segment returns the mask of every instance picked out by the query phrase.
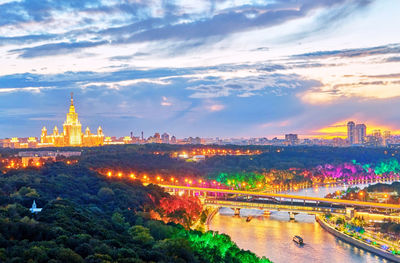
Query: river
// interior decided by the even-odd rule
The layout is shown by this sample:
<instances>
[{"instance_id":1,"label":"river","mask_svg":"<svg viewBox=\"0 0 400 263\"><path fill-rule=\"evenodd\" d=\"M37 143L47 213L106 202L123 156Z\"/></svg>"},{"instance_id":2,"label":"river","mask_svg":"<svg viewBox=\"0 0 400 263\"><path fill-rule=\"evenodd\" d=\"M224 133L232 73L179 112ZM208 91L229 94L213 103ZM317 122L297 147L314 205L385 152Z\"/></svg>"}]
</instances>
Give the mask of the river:
<instances>
[{"instance_id":1,"label":"river","mask_svg":"<svg viewBox=\"0 0 400 263\"><path fill-rule=\"evenodd\" d=\"M375 263L388 261L366 251L344 242L330 234L321 228L312 215L300 214L296 215L295 221L290 221L288 213L282 212L274 212L269 216L266 217L262 216L263 211L259 210L242 209L240 218L233 216L233 211L228 208L222 208L218 214L214 217L210 225L210 229L222 233L228 234L239 247L246 250L250 250L260 256L265 256L276 263L297 262L295 263L306 262L358 263L360 262ZM290 193L299 195L308 196L322 197L331 192L339 190L346 189L345 185L336 187L320 187L317 189L306 189ZM301 247L292 241L293 235L300 235L305 240L305 245ZM255 216L250 222L246 222L246 217L250 215Z\"/></svg>"}]
</instances>

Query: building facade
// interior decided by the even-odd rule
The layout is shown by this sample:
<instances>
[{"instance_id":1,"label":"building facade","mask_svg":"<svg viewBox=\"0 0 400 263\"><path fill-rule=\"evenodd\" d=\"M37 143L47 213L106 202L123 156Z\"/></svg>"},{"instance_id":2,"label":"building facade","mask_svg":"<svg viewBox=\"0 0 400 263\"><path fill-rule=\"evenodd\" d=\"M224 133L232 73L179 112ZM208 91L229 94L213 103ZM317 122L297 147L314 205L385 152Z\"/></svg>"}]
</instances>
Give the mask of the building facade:
<instances>
[{"instance_id":1,"label":"building facade","mask_svg":"<svg viewBox=\"0 0 400 263\"><path fill-rule=\"evenodd\" d=\"M354 144L355 142L355 123L353 121L349 121L347 124L347 135L348 143L350 144Z\"/></svg>"},{"instance_id":2,"label":"building facade","mask_svg":"<svg viewBox=\"0 0 400 263\"><path fill-rule=\"evenodd\" d=\"M299 141L298 136L298 134L285 134L285 143L288 145L294 146L292 145L297 145Z\"/></svg>"},{"instance_id":3,"label":"building facade","mask_svg":"<svg viewBox=\"0 0 400 263\"><path fill-rule=\"evenodd\" d=\"M69 111L66 115L66 119L63 125L63 130L61 133L56 125L54 128L52 134L48 134L46 127L43 127L41 133L40 146L45 147L54 147L77 146L84 146L89 147L96 146L100 146L104 144L104 135L101 127L98 127L96 135L91 133L89 127L85 128L85 133L82 132L82 126L78 118L73 101L73 95L71 92L71 101Z\"/></svg>"},{"instance_id":4,"label":"building facade","mask_svg":"<svg viewBox=\"0 0 400 263\"><path fill-rule=\"evenodd\" d=\"M363 144L365 142L366 132L366 125L364 124L357 124L355 127L355 143L358 144Z\"/></svg>"}]
</instances>

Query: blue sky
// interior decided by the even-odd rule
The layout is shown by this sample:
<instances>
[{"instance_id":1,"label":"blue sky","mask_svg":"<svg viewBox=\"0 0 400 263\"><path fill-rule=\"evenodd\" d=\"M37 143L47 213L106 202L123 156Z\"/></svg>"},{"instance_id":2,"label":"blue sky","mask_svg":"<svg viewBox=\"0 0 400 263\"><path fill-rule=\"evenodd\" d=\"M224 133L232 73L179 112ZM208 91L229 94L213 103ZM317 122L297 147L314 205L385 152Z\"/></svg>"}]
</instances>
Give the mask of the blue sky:
<instances>
[{"instance_id":1,"label":"blue sky","mask_svg":"<svg viewBox=\"0 0 400 263\"><path fill-rule=\"evenodd\" d=\"M0 0L0 138L16 136L39 136L43 124L51 129L55 125L61 126L68 108L70 91L75 93L75 104L83 126L94 130L101 124L106 135L123 136L132 132L137 135L142 131L148 136L157 132L166 132L182 137L194 136L209 137L272 137L291 132L306 136L343 135L336 129L350 119L383 129L400 130L400 33L400 1L396 0L252 0L232 1L218 0L202 1L186 0L172 1L144 0L109 1L77 0Z\"/></svg>"}]
</instances>

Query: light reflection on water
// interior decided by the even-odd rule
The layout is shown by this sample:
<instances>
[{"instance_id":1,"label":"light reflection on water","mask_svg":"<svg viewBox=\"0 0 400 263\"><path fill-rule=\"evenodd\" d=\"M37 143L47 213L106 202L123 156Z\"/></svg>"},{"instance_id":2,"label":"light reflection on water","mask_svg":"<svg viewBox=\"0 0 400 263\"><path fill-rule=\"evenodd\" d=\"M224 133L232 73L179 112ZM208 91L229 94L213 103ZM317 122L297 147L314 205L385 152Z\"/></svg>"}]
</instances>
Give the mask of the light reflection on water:
<instances>
[{"instance_id":1,"label":"light reflection on water","mask_svg":"<svg viewBox=\"0 0 400 263\"><path fill-rule=\"evenodd\" d=\"M301 214L296 215L296 219L294 222L289 220L289 215L285 212L273 212L270 216L264 217L262 210L241 209L241 217L234 217L232 208L222 208L219 213L213 219L209 229L223 233L228 234L232 239L241 248L252 251L258 255L267 257L276 263L283 262L321 262L354 263L365 262L369 263L388 262L388 261L342 241L325 231L320 226L315 220L313 215ZM324 197L328 193L343 189L346 187L320 187L316 193L313 189L306 189L292 194ZM304 238L305 244L302 248L292 241L293 235L299 235ZM250 215L255 216L250 222L246 222L246 217Z\"/></svg>"}]
</instances>

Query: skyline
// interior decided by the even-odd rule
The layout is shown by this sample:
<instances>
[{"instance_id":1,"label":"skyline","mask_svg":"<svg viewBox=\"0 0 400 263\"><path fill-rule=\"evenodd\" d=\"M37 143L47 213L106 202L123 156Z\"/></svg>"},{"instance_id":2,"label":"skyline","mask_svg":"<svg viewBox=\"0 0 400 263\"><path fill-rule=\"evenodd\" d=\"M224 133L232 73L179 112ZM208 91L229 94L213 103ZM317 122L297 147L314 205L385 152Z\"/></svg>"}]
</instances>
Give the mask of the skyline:
<instances>
[{"instance_id":1,"label":"skyline","mask_svg":"<svg viewBox=\"0 0 400 263\"><path fill-rule=\"evenodd\" d=\"M364 128L364 135L359 136L365 136L369 135L376 136L374 133L382 133L389 132L390 136L398 136L398 131L393 131L386 127L366 126L365 123L359 123L355 124L353 120L350 120L344 124L342 123L337 123L324 129L318 130L322 134L321 138L316 136L307 138L300 134L301 138L298 139L319 139L328 140L338 138L349 140L349 123L353 123L356 130L358 125L362 125ZM71 92L69 111L67 114L67 118L62 127L62 129L69 129L65 127L72 124L77 126L76 131L78 134L74 137L83 137L78 140L82 140L86 137L96 138L101 134L101 143L96 143L87 141L83 144L94 144L96 146L103 145L105 137L110 143L112 138L116 138L119 136L110 135L106 137L104 135L101 126L98 126L97 131L97 135L91 133L89 126L82 126L78 118L78 112L76 112L73 96L73 93ZM69 140L68 136L70 133L69 131L65 132L59 129L57 124L52 128L50 126L48 130L45 124L41 130L41 134L39 142L46 144L50 143L57 144L61 143L59 146L66 146ZM137 138L140 140L144 136L144 132L134 134L132 131L129 136L124 136L124 139L128 137L132 139ZM294 135L297 139L299 134L288 133L279 135L273 138L274 139L283 137L287 140L286 136ZM164 140L161 137L167 134L169 140L170 134L164 131L162 135L160 131L155 131L155 134L158 134L160 140ZM215 137L222 139L250 139L253 137L240 137L242 138L234 137L229 138L227 137ZM153 137L146 134L145 141ZM39 138L35 136L27 136L24 138ZM48 132L53 131L53 134L49 134ZM349 144L358 144L353 142ZM258 137L262 139L266 137ZM58 138L53 138L54 135ZM78 145L82 144L80 141ZM193 136L187 136L191 138ZM364 141L364 138L360 139ZM138 143L138 141L132 143ZM175 137L173 134L171 136ZM11 137L14 138L18 137Z\"/></svg>"},{"instance_id":2,"label":"skyline","mask_svg":"<svg viewBox=\"0 0 400 263\"><path fill-rule=\"evenodd\" d=\"M397 69L400 62L400 39L396 27L400 21L396 13L400 8L398 1L299 1L243 1L241 5L231 1L203 1L198 3L181 1L163 5L157 1L114 2L82 1L75 3L68 1L16 1L0 0L0 60L2 67L0 74L0 111L3 116L0 121L0 138L38 136L42 126L53 127L63 121L69 92L76 94L76 106L82 122L91 127L100 124L109 135L124 136L133 131L136 136L142 131L149 135L164 131L179 137L197 136L204 137L269 137L282 136L286 133L297 133L301 136L319 137L345 134L347 120L366 123L369 132L374 129L392 130L392 134L400 134L399 117L396 110L400 105L400 73Z\"/></svg>"}]
</instances>

